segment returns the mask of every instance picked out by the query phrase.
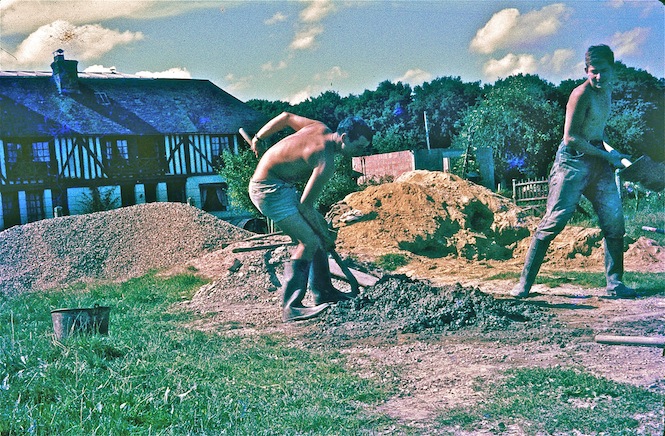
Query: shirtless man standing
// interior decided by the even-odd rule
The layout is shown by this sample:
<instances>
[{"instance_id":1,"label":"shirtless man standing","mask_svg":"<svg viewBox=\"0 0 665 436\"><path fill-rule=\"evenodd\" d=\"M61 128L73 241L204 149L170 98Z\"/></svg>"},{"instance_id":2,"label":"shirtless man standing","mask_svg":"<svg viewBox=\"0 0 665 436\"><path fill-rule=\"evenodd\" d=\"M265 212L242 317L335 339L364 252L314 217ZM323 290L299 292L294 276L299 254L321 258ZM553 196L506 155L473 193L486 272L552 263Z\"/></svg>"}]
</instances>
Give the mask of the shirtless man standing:
<instances>
[{"instance_id":1,"label":"shirtless man standing","mask_svg":"<svg viewBox=\"0 0 665 436\"><path fill-rule=\"evenodd\" d=\"M331 282L327 256L327 250L335 244L323 217L314 208L314 203L335 171L334 155L338 153L348 156L360 155L370 145L373 133L362 119L355 117L345 118L334 132L321 122L285 112L271 120L258 131L252 141L252 150L259 156L261 140L288 127L296 131L268 149L262 156L250 181L249 192L251 200L261 213L273 220L280 229L298 243L292 254L290 263L285 264L282 309L283 322L308 319L316 316L333 303L349 298L346 294L335 289ZM309 280L316 306L306 308L302 303ZM302 194L298 193L293 182L306 181Z\"/></svg>"},{"instance_id":2,"label":"shirtless man standing","mask_svg":"<svg viewBox=\"0 0 665 436\"><path fill-rule=\"evenodd\" d=\"M613 150L609 153L603 146L605 126L611 110L611 97L613 78L614 54L607 45L590 46L585 57L587 80L573 90L567 103L563 136L550 175L546 213L536 230L529 249L519 283L511 292L514 297L523 298L528 296L550 243L563 229L573 214L582 195L589 199L599 219L599 224L604 236L606 286L607 294L621 298L635 298L636 292L622 283L623 269L623 241L625 226L621 200L614 177L614 169L623 167L621 161L625 156Z\"/></svg>"}]
</instances>

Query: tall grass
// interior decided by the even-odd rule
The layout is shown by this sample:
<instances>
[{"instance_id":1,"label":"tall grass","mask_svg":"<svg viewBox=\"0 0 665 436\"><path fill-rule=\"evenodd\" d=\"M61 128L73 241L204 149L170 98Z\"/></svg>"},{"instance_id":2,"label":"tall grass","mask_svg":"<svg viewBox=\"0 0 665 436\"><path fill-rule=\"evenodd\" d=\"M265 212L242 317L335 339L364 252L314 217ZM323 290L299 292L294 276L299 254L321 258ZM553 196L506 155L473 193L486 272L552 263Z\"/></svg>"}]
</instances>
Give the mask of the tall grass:
<instances>
[{"instance_id":1,"label":"tall grass","mask_svg":"<svg viewBox=\"0 0 665 436\"><path fill-rule=\"evenodd\" d=\"M370 380L357 377L345 369L343 356L337 353L308 351L294 347L283 337L230 338L194 330L186 326L196 315L173 304L189 298L202 281L188 274L161 280L151 274L122 284L73 289L60 292L21 295L0 300L0 434L114 435L157 434L325 434L366 433L386 420L382 417L366 413L365 407L385 397L389 389ZM75 336L57 343L52 333L50 310L62 307L90 307L96 303L112 306L109 336Z\"/></svg>"}]
</instances>

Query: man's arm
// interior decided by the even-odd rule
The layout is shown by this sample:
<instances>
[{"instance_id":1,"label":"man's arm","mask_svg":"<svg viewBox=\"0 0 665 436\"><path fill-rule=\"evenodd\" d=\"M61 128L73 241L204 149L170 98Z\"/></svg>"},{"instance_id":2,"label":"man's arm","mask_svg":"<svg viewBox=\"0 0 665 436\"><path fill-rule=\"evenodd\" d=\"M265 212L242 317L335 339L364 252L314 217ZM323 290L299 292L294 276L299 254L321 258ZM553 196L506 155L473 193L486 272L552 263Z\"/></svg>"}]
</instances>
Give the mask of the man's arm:
<instances>
[{"instance_id":1,"label":"man's arm","mask_svg":"<svg viewBox=\"0 0 665 436\"><path fill-rule=\"evenodd\" d=\"M272 119L261 128L255 135L255 139L264 139L273 134L282 130L287 127L290 127L296 131L298 131L307 126L314 123L321 123L318 121L314 120L287 112L282 112L281 114Z\"/></svg>"},{"instance_id":2,"label":"man's arm","mask_svg":"<svg viewBox=\"0 0 665 436\"><path fill-rule=\"evenodd\" d=\"M272 119L259 130L252 139L251 148L257 156L263 151L260 142L273 134L278 132L288 127L290 127L296 131L298 131L311 124L320 123L321 122L287 112L283 112Z\"/></svg>"}]
</instances>

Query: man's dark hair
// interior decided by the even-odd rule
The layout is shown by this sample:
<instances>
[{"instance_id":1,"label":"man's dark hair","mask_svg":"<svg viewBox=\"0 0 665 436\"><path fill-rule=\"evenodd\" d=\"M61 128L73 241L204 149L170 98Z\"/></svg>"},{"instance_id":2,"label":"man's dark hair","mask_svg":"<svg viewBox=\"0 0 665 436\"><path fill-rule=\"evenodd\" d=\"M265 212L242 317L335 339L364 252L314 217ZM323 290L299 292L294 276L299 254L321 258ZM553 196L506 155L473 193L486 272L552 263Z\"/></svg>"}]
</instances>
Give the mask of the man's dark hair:
<instances>
[{"instance_id":1,"label":"man's dark hair","mask_svg":"<svg viewBox=\"0 0 665 436\"><path fill-rule=\"evenodd\" d=\"M613 66L615 61L614 58L614 54L609 46L603 44L589 47L586 53L585 58L585 63L587 67L597 61L603 61L607 62L611 66Z\"/></svg>"},{"instance_id":2,"label":"man's dark hair","mask_svg":"<svg viewBox=\"0 0 665 436\"><path fill-rule=\"evenodd\" d=\"M361 137L365 137L370 143L372 140L373 132L362 118L353 116L346 118L340 122L337 128L337 132L339 135L346 133L350 141L354 141Z\"/></svg>"}]
</instances>

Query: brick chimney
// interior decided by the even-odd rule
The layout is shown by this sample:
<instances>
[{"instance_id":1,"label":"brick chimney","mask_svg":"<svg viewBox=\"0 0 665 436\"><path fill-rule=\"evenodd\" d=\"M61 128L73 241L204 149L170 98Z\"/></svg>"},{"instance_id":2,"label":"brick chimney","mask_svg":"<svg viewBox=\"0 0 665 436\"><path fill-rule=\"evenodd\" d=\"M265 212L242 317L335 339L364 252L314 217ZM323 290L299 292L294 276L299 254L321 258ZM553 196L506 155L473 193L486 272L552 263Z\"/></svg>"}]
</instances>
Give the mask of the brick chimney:
<instances>
[{"instance_id":1,"label":"brick chimney","mask_svg":"<svg viewBox=\"0 0 665 436\"><path fill-rule=\"evenodd\" d=\"M58 49L53 53L54 57L54 61L50 64L53 72L53 79L57 87L60 94L77 93L79 92L78 79L78 70L77 72L78 61L74 60L65 60L64 55L64 50Z\"/></svg>"}]
</instances>

